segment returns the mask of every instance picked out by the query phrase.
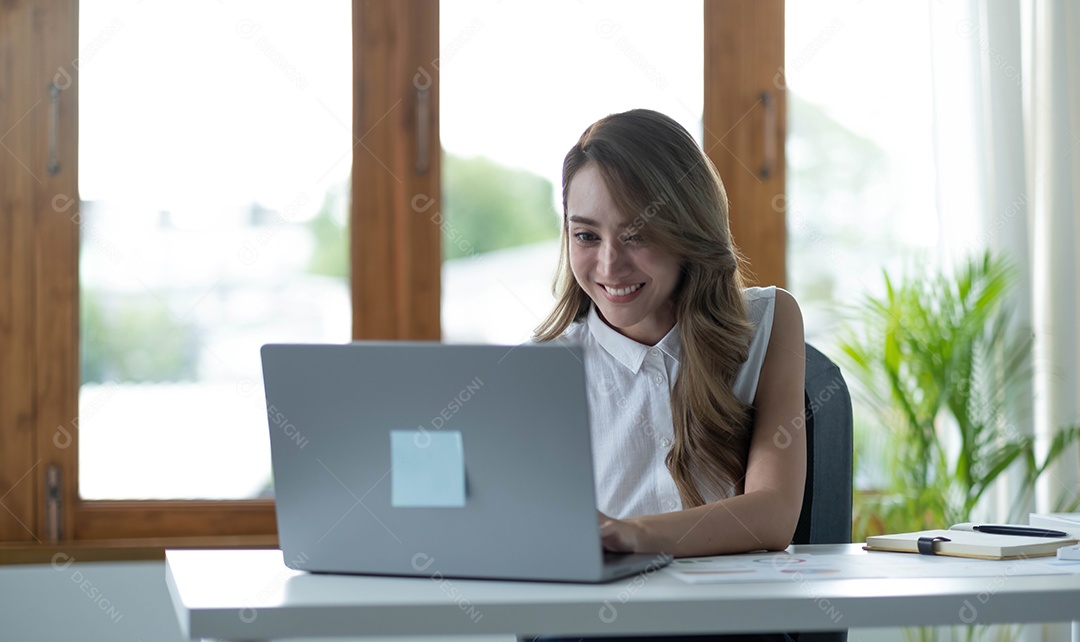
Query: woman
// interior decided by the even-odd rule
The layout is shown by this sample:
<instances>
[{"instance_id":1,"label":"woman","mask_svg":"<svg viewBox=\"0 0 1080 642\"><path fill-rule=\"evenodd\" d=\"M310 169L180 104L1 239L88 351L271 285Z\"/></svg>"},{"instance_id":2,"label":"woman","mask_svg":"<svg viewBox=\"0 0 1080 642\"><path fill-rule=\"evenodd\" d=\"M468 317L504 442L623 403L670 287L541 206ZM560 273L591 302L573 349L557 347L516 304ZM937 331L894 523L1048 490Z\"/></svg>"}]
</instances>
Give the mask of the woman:
<instances>
[{"instance_id":1,"label":"woman","mask_svg":"<svg viewBox=\"0 0 1080 642\"><path fill-rule=\"evenodd\" d=\"M806 446L803 428L804 340L800 309L791 295L778 288L743 288L739 256L729 236L727 197L716 170L688 132L672 119L653 111L635 110L603 118L588 128L564 159L562 253L555 288L557 306L535 332L537 341L570 341L584 346L601 530L605 548L623 552L664 552L679 557L784 549L789 545L799 517L806 471Z\"/></svg>"}]
</instances>

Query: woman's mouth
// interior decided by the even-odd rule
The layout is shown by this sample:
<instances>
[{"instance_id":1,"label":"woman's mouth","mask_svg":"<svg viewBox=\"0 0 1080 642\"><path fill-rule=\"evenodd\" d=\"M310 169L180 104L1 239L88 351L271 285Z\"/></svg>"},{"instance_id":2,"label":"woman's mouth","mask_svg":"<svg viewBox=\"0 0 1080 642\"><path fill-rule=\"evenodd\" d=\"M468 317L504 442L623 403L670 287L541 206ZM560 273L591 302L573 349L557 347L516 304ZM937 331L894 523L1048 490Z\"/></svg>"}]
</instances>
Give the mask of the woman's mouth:
<instances>
[{"instance_id":1,"label":"woman's mouth","mask_svg":"<svg viewBox=\"0 0 1080 642\"><path fill-rule=\"evenodd\" d=\"M643 287L645 283L639 283L626 286L618 287L614 287L602 284L604 290L610 298L621 298L629 296L635 293Z\"/></svg>"}]
</instances>

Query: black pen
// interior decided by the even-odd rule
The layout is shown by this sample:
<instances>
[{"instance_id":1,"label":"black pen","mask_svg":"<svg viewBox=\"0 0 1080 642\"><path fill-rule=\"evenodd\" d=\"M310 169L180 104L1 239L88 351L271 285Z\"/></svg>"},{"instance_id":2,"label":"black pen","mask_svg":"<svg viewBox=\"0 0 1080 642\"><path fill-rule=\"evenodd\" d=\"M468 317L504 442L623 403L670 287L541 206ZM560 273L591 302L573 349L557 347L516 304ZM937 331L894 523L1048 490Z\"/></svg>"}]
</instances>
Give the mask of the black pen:
<instances>
[{"instance_id":1,"label":"black pen","mask_svg":"<svg viewBox=\"0 0 1080 642\"><path fill-rule=\"evenodd\" d=\"M1017 526L1009 525L974 525L971 530L983 533L1005 535L1035 537L1056 538L1067 537L1068 533L1062 531L1032 527Z\"/></svg>"}]
</instances>

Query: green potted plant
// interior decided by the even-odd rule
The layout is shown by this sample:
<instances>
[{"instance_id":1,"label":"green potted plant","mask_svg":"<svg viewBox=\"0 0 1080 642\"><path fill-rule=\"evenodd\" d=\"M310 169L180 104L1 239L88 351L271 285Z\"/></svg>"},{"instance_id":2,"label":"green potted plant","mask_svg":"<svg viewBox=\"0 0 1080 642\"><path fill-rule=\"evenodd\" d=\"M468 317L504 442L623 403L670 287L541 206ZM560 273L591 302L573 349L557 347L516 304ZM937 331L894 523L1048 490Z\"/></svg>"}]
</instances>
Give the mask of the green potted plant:
<instances>
[{"instance_id":1,"label":"green potted plant","mask_svg":"<svg viewBox=\"0 0 1080 642\"><path fill-rule=\"evenodd\" d=\"M1018 428L1030 423L1030 398L1032 333L1014 325L1010 303L1016 274L1006 261L987 254L966 260L953 274L922 271L898 283L885 274L885 295L865 297L854 309L856 314L840 344L842 364L858 383L865 404L875 412L876 425L887 431L886 486L875 493L860 493L856 502L853 541L862 541L869 534L939 528L970 519L973 510L993 483L1014 464L1022 471L1015 506L1022 510L1028 504L1037 480L1066 447L1078 439L1080 427L1073 426L1058 432L1044 457L1038 461L1031 431ZM992 516L999 521L1026 521L1026 514ZM1075 506L1059 506L1055 510L1074 510Z\"/></svg>"},{"instance_id":2,"label":"green potted plant","mask_svg":"<svg viewBox=\"0 0 1080 642\"><path fill-rule=\"evenodd\" d=\"M855 492L853 541L864 541L867 535L945 528L956 522L971 521L973 510L996 480L1013 466L1021 472L1011 515L990 515L991 520L1025 523L1036 481L1080 434L1080 425L1058 431L1041 461L1037 456L1032 431L1018 428L1031 423L1032 332L1013 323L1011 301L1016 274L1006 261L986 254L966 260L953 274L922 271L897 283L885 273L885 295L867 296L852 308L853 315L840 343L840 361L854 381L861 407L869 410L863 424L885 431L884 488ZM964 627L952 630L949 638L1015 640L1016 629L1007 627ZM937 640L936 629L905 629L907 639ZM1075 503L1053 508L1057 511L1076 511Z\"/></svg>"},{"instance_id":3,"label":"green potted plant","mask_svg":"<svg viewBox=\"0 0 1080 642\"><path fill-rule=\"evenodd\" d=\"M1004 259L986 254L968 259L952 273L921 270L898 283L885 274L886 294L865 297L852 308L853 316L840 342L840 361L853 380L856 397L866 412L864 425L887 431L879 468L886 482L876 490L855 492L852 541L864 541L867 535L938 529L972 519L972 512L994 482L1008 469L1018 469L1018 485L1009 515L989 516L991 520L1024 523L1036 482L1069 445L1080 437L1080 427L1072 426L1057 432L1044 457L1038 459L1032 431L1021 428L1031 423L1031 332L1013 323L1011 301L1016 273ZM1016 630L1006 626L991 632L981 626L951 631L950 638L982 639L985 634L1000 640L1015 639ZM934 629L905 630L906 638L937 639ZM1054 510L1076 510L1077 503Z\"/></svg>"}]
</instances>

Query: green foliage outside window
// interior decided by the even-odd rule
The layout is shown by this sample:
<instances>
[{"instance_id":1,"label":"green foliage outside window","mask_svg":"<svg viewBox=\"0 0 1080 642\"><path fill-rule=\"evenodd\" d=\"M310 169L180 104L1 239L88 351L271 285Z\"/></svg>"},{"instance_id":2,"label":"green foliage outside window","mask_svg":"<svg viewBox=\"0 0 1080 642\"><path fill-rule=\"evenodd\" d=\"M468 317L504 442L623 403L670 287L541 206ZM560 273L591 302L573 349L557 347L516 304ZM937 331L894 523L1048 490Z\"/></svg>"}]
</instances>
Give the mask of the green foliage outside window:
<instances>
[{"instance_id":1,"label":"green foliage outside window","mask_svg":"<svg viewBox=\"0 0 1080 642\"><path fill-rule=\"evenodd\" d=\"M444 260L459 259L487 252L515 247L558 237L560 216L555 208L552 183L546 179L527 171L508 167L482 157L465 158L446 154L442 168L443 176L442 209L422 212L442 231ZM332 214L341 207L340 201L348 191L347 187L341 190L328 193L319 212L308 224L315 239L315 248L308 268L313 274L347 277L348 263L348 240L345 224Z\"/></svg>"},{"instance_id":2,"label":"green foliage outside window","mask_svg":"<svg viewBox=\"0 0 1080 642\"><path fill-rule=\"evenodd\" d=\"M310 230L314 239L315 245L308 267L309 272L320 275L347 278L349 269L349 243L347 226L332 214L339 208L343 208L348 192L348 185L339 190L328 191L318 213L308 224Z\"/></svg>"},{"instance_id":3,"label":"green foliage outside window","mask_svg":"<svg viewBox=\"0 0 1080 642\"><path fill-rule=\"evenodd\" d=\"M107 307L103 303L101 294L93 290L84 290L81 295L80 309L81 321L81 377L83 383L128 382L165 382L192 381L197 378L197 332L194 324L177 320L157 298L147 296L121 301Z\"/></svg>"},{"instance_id":4,"label":"green foliage outside window","mask_svg":"<svg viewBox=\"0 0 1080 642\"><path fill-rule=\"evenodd\" d=\"M445 155L443 167L443 220L434 219L442 226L444 259L448 260L537 242L558 237L560 216L554 205L552 184L547 179L524 170L509 168L482 157L468 158Z\"/></svg>"}]
</instances>

